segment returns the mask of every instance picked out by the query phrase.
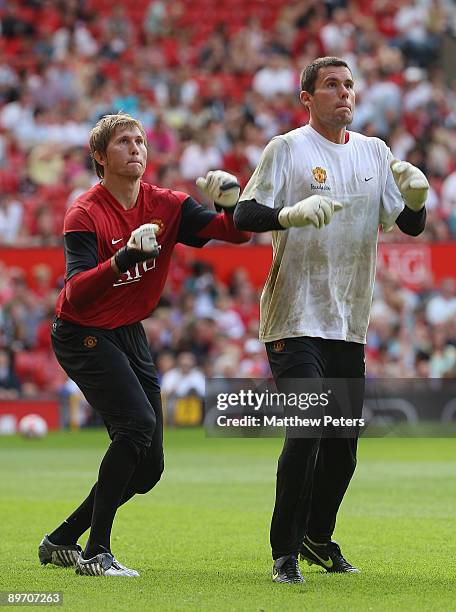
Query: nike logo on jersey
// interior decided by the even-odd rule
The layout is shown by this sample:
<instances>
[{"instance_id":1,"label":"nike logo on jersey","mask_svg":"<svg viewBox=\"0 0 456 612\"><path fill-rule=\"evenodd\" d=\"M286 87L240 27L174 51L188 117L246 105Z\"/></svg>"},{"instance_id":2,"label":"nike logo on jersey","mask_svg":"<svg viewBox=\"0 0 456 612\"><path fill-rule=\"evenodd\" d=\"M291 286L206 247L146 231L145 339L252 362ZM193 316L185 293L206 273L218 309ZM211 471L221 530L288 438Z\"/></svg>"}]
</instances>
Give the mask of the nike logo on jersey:
<instances>
[{"instance_id":1,"label":"nike logo on jersey","mask_svg":"<svg viewBox=\"0 0 456 612\"><path fill-rule=\"evenodd\" d=\"M375 177L371 177L363 179L366 181L364 182L367 182L373 179Z\"/></svg>"},{"instance_id":2,"label":"nike logo on jersey","mask_svg":"<svg viewBox=\"0 0 456 612\"><path fill-rule=\"evenodd\" d=\"M118 239L112 239L112 245L114 245L118 243L124 239L122 238Z\"/></svg>"}]
</instances>

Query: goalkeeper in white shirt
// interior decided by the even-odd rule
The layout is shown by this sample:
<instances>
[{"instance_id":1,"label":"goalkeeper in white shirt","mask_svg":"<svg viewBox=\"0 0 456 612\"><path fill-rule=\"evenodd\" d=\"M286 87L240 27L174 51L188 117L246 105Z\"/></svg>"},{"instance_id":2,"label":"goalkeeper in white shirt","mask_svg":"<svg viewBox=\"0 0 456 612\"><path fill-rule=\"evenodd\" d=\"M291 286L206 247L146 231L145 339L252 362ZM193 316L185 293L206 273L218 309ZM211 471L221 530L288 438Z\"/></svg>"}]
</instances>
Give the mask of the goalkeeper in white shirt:
<instances>
[{"instance_id":1,"label":"goalkeeper in white shirt","mask_svg":"<svg viewBox=\"0 0 456 612\"><path fill-rule=\"evenodd\" d=\"M260 232L272 230L273 261L261 298L260 339L265 342L270 366L275 380L339 378L364 380L365 372L364 348L374 285L378 229L389 230L396 224L405 233L415 236L423 231L426 218L425 203L429 185L423 173L408 162L395 160L384 141L346 130L352 121L355 105L355 91L352 73L345 61L333 56L315 59L302 73L300 98L310 115L309 124L272 139L266 147L259 163L241 197L233 219L238 229ZM276 498L270 533L273 559L273 581L278 582L303 582L297 556L332 572L354 572L359 571L344 558L337 543L332 540L338 510L355 469L357 437L336 437L294 438L287 435L278 464ZM350 414L355 418L361 417L363 392L351 396Z\"/></svg>"}]
</instances>

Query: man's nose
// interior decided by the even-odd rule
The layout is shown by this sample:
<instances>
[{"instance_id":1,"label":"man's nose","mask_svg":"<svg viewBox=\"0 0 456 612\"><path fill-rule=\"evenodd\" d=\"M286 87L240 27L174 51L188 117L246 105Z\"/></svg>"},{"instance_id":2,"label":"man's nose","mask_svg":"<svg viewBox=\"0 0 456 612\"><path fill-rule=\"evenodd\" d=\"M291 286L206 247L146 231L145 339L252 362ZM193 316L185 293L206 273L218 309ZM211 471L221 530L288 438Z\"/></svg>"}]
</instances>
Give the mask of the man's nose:
<instances>
[{"instance_id":1,"label":"man's nose","mask_svg":"<svg viewBox=\"0 0 456 612\"><path fill-rule=\"evenodd\" d=\"M343 85L341 85L340 95L344 98L347 98L349 95L349 90Z\"/></svg>"}]
</instances>

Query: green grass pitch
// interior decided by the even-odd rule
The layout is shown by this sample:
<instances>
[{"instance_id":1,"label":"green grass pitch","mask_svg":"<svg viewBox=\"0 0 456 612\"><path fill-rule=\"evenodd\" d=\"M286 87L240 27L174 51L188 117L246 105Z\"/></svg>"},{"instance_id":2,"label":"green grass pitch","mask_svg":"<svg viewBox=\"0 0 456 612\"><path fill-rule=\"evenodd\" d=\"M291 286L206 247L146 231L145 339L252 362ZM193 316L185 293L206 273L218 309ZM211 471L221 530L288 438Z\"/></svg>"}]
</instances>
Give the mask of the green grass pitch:
<instances>
[{"instance_id":1,"label":"green grass pitch","mask_svg":"<svg viewBox=\"0 0 456 612\"><path fill-rule=\"evenodd\" d=\"M306 581L303 585L275 585L270 580L271 563L268 542L269 519L273 503L276 462L282 442L278 439L209 439L199 430L169 430L165 432L166 469L163 478L152 493L135 498L119 511L113 531L112 549L121 561L141 571L140 579L78 577L73 570L38 565L37 546L44 532L52 530L80 501L95 480L98 463L108 443L105 432L57 433L35 442L15 438L0 438L0 529L1 554L0 591L63 591L63 610L148 610L267 611L278 610L339 611L454 611L456 607L456 546L455 542L456 446L454 439L361 439L358 468L340 512L335 536L348 559L363 569L360 575L329 575L319 569L302 565Z\"/></svg>"}]
</instances>

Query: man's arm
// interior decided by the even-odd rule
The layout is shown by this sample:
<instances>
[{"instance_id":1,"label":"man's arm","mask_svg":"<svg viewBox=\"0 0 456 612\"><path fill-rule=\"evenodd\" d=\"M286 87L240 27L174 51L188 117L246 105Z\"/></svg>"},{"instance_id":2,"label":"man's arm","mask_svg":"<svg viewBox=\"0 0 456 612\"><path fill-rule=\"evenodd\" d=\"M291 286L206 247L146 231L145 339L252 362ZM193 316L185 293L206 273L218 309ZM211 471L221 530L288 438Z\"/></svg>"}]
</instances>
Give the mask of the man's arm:
<instances>
[{"instance_id":1,"label":"man's arm","mask_svg":"<svg viewBox=\"0 0 456 612\"><path fill-rule=\"evenodd\" d=\"M255 200L244 200L237 205L239 212L235 212L235 226L257 232L288 229L292 227L300 228L310 225L320 229L330 222L334 213L344 206L339 202L323 196L313 195L290 206L272 209L259 203Z\"/></svg>"},{"instance_id":2,"label":"man's arm","mask_svg":"<svg viewBox=\"0 0 456 612\"><path fill-rule=\"evenodd\" d=\"M241 230L246 230L260 233L269 231L285 229L279 221L279 215L281 208L271 208L259 203L254 199L250 200L245 200L239 203L234 212L234 223L237 228Z\"/></svg>"},{"instance_id":3,"label":"man's arm","mask_svg":"<svg viewBox=\"0 0 456 612\"><path fill-rule=\"evenodd\" d=\"M424 231L426 220L426 214L425 203L429 188L429 183L423 172L408 162L392 159L390 165L394 180L401 194L405 204L404 208L396 220L398 227L405 233L412 236L416 236Z\"/></svg>"},{"instance_id":4,"label":"man's arm","mask_svg":"<svg viewBox=\"0 0 456 612\"><path fill-rule=\"evenodd\" d=\"M74 308L83 308L102 296L112 285L119 275L111 258L98 265L97 246L97 240L95 232L77 231L69 231L64 234L64 247L66 264L65 285L65 294L68 301Z\"/></svg>"},{"instance_id":5,"label":"man's arm","mask_svg":"<svg viewBox=\"0 0 456 612\"><path fill-rule=\"evenodd\" d=\"M277 137L270 141L263 152L262 156L243 193L234 213L234 220L236 228L257 232L288 229L292 227L304 227L308 225L312 225L319 229L330 222L334 212L343 208L340 203L323 196L314 195L288 206L279 205L285 201L285 195L288 185L287 180L292 166L290 148L283 138Z\"/></svg>"},{"instance_id":6,"label":"man's arm","mask_svg":"<svg viewBox=\"0 0 456 612\"><path fill-rule=\"evenodd\" d=\"M221 213L209 210L197 202L189 196L182 204L182 215L178 235L176 241L189 246L198 247L203 247L209 240L214 239L237 244L248 242L251 237L250 233L236 228L233 221L233 216L232 212L226 210Z\"/></svg>"},{"instance_id":7,"label":"man's arm","mask_svg":"<svg viewBox=\"0 0 456 612\"><path fill-rule=\"evenodd\" d=\"M239 198L240 187L236 177L223 171L218 170L208 172L205 178L199 177L196 182L197 186L214 202L217 210L222 210L222 213L211 211L202 206L189 196L182 202L182 212L177 241L190 246L203 247L209 240L214 239L234 243L244 243L251 239L250 233L236 229L233 220L233 214Z\"/></svg>"},{"instance_id":8,"label":"man's arm","mask_svg":"<svg viewBox=\"0 0 456 612\"><path fill-rule=\"evenodd\" d=\"M159 254L155 237L156 226L149 224L144 225L133 231L127 244L110 258L100 264L98 260L98 246L97 237L90 220L85 213L76 207L72 207L66 217L64 227L64 248L66 265L65 282L65 294L68 301L74 308L85 308L98 299L110 288L119 275L138 262L156 257Z\"/></svg>"}]
</instances>

